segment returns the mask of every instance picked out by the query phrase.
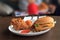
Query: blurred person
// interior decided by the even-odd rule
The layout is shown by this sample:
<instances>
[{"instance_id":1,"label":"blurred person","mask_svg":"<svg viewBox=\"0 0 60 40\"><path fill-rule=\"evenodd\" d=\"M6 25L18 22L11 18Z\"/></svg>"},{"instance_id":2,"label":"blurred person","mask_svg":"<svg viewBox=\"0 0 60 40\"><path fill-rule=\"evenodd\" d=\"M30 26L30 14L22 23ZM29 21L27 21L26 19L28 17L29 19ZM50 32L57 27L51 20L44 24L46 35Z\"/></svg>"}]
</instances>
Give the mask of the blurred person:
<instances>
[{"instance_id":1,"label":"blurred person","mask_svg":"<svg viewBox=\"0 0 60 40\"><path fill-rule=\"evenodd\" d=\"M18 3L19 5L19 0L2 0L0 1L10 6L15 10L19 10Z\"/></svg>"},{"instance_id":2,"label":"blurred person","mask_svg":"<svg viewBox=\"0 0 60 40\"><path fill-rule=\"evenodd\" d=\"M49 11L47 11L51 14L53 14L54 13L56 9L56 5L52 4L52 1L54 0L44 0L44 2L48 4L49 8Z\"/></svg>"},{"instance_id":3,"label":"blurred person","mask_svg":"<svg viewBox=\"0 0 60 40\"><path fill-rule=\"evenodd\" d=\"M19 7L22 11L26 11L27 9L28 4L29 4L28 0L19 0ZM38 5L42 3L42 0L34 0L37 2L34 2Z\"/></svg>"},{"instance_id":4,"label":"blurred person","mask_svg":"<svg viewBox=\"0 0 60 40\"><path fill-rule=\"evenodd\" d=\"M55 15L60 15L60 0L52 0L52 5L53 3L56 7Z\"/></svg>"},{"instance_id":5,"label":"blurred person","mask_svg":"<svg viewBox=\"0 0 60 40\"><path fill-rule=\"evenodd\" d=\"M19 7L21 10L22 11L26 11L27 10L27 6L28 4L27 0L19 0Z\"/></svg>"},{"instance_id":6,"label":"blurred person","mask_svg":"<svg viewBox=\"0 0 60 40\"><path fill-rule=\"evenodd\" d=\"M39 5L44 1L42 0L36 0L36 4Z\"/></svg>"},{"instance_id":7,"label":"blurred person","mask_svg":"<svg viewBox=\"0 0 60 40\"><path fill-rule=\"evenodd\" d=\"M52 13L54 13L54 15L60 15L60 0L46 0L46 1L49 5L50 10L51 8Z\"/></svg>"},{"instance_id":8,"label":"blurred person","mask_svg":"<svg viewBox=\"0 0 60 40\"><path fill-rule=\"evenodd\" d=\"M52 3L51 2L51 0L44 0L42 1L48 4Z\"/></svg>"}]
</instances>

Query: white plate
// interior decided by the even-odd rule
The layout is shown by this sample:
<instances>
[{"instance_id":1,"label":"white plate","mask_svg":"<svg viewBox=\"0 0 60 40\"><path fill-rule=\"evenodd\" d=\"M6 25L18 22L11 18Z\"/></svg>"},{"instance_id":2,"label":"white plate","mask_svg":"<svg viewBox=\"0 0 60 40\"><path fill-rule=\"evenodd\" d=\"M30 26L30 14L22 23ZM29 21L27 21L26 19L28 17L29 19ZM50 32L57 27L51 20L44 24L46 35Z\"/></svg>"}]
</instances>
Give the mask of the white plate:
<instances>
[{"instance_id":1,"label":"white plate","mask_svg":"<svg viewBox=\"0 0 60 40\"><path fill-rule=\"evenodd\" d=\"M40 35L45 33L52 29L47 29L48 30L40 31L40 32L33 32L32 31L26 34L21 34L21 32L22 30L17 31L13 28L13 25L11 25L8 28L13 33L18 35L22 35L22 36L35 36L35 35ZM44 16L41 16L40 18L44 17ZM26 21L26 20L24 19ZM32 22L34 22L32 21ZM26 18L26 17L25 17Z\"/></svg>"},{"instance_id":2,"label":"white plate","mask_svg":"<svg viewBox=\"0 0 60 40\"><path fill-rule=\"evenodd\" d=\"M27 36L31 36L40 35L45 33L49 31L51 29L43 30L45 31L35 32L30 32L26 34L22 34L20 33L21 31L22 30L18 31L14 30L13 26L12 25L7 28L13 33L18 35Z\"/></svg>"}]
</instances>

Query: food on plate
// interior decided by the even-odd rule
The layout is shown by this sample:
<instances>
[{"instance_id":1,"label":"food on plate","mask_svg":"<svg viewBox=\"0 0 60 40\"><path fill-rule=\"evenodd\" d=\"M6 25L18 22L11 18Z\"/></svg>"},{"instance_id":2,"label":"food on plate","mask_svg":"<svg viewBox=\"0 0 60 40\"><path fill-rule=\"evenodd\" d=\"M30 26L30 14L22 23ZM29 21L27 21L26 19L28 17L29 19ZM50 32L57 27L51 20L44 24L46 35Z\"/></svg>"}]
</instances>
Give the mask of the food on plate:
<instances>
[{"instance_id":1,"label":"food on plate","mask_svg":"<svg viewBox=\"0 0 60 40\"><path fill-rule=\"evenodd\" d=\"M13 18L11 22L11 24L15 27L13 28L17 30L24 29L28 29L28 25L20 18Z\"/></svg>"},{"instance_id":2,"label":"food on plate","mask_svg":"<svg viewBox=\"0 0 60 40\"><path fill-rule=\"evenodd\" d=\"M49 16L47 16L37 19L33 24L31 20L28 20L24 21L23 19L19 18L13 18L11 21L11 25L13 25L13 28L16 30L24 30L20 33L27 33L31 31L36 32L37 32L49 29L53 28L55 26L55 22L53 18Z\"/></svg>"},{"instance_id":3,"label":"food on plate","mask_svg":"<svg viewBox=\"0 0 60 40\"><path fill-rule=\"evenodd\" d=\"M29 29L31 25L29 24L32 24L31 21L29 21L25 22L23 19L19 18L13 18L11 22L11 25L13 25L14 29L19 30Z\"/></svg>"},{"instance_id":4,"label":"food on plate","mask_svg":"<svg viewBox=\"0 0 60 40\"><path fill-rule=\"evenodd\" d=\"M52 17L46 16L47 17L40 18L36 20L34 24L33 24L36 31L40 31L52 28L55 26L54 19Z\"/></svg>"},{"instance_id":5,"label":"food on plate","mask_svg":"<svg viewBox=\"0 0 60 40\"><path fill-rule=\"evenodd\" d=\"M26 23L29 27L32 27L32 21L31 20L27 20Z\"/></svg>"},{"instance_id":6,"label":"food on plate","mask_svg":"<svg viewBox=\"0 0 60 40\"><path fill-rule=\"evenodd\" d=\"M41 3L38 7L38 8L40 11L43 10L48 9L48 5L47 4L43 2L44 3Z\"/></svg>"},{"instance_id":7,"label":"food on plate","mask_svg":"<svg viewBox=\"0 0 60 40\"><path fill-rule=\"evenodd\" d=\"M22 34L29 33L31 31L29 30L22 30L21 32Z\"/></svg>"}]
</instances>

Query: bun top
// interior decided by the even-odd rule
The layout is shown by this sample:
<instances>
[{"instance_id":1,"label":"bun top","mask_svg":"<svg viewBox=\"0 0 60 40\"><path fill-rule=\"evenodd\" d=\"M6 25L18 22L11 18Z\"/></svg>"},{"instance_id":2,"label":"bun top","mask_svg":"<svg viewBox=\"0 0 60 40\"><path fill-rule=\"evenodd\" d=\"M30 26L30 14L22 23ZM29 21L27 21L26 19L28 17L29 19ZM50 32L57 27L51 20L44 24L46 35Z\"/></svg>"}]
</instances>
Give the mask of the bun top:
<instances>
[{"instance_id":1,"label":"bun top","mask_svg":"<svg viewBox=\"0 0 60 40\"><path fill-rule=\"evenodd\" d=\"M55 20L51 17L48 16L41 18L40 17L37 21L37 22L42 24L45 23L53 23L54 21Z\"/></svg>"}]
</instances>

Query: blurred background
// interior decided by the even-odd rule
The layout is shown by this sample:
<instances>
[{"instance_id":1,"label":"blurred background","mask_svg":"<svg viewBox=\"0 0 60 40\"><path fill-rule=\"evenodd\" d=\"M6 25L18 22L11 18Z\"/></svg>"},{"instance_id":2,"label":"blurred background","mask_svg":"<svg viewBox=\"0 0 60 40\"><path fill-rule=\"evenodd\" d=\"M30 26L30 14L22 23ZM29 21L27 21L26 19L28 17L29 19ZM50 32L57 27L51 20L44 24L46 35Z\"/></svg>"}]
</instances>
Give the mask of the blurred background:
<instances>
[{"instance_id":1,"label":"blurred background","mask_svg":"<svg viewBox=\"0 0 60 40\"><path fill-rule=\"evenodd\" d=\"M60 0L35 0L35 2L32 1L31 2L34 6L33 7L30 5L30 3L29 3L30 1L28 2L28 0L0 0L0 15L12 15L14 13L15 16L25 16L25 15L38 15L38 14L41 15L41 14L44 14L45 15L46 14L46 15L60 15ZM38 11L36 5L38 5L39 8L38 8ZM30 9L33 9L32 11ZM29 5L30 7L28 7ZM32 2L33 2L33 3ZM35 3L35 4L34 4ZM30 7L31 7L31 8ZM42 8L43 7L43 8ZM32 12L33 11L33 12Z\"/></svg>"}]
</instances>

